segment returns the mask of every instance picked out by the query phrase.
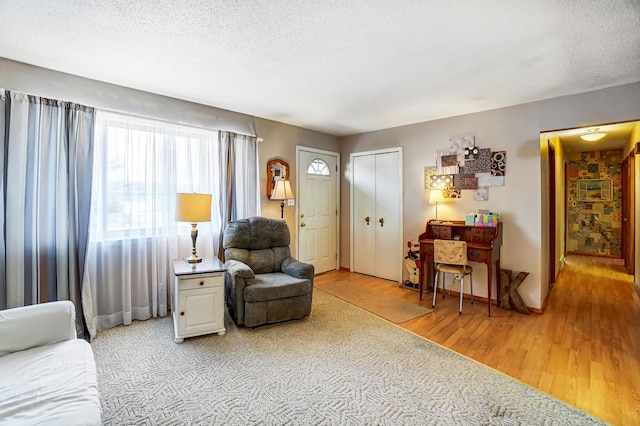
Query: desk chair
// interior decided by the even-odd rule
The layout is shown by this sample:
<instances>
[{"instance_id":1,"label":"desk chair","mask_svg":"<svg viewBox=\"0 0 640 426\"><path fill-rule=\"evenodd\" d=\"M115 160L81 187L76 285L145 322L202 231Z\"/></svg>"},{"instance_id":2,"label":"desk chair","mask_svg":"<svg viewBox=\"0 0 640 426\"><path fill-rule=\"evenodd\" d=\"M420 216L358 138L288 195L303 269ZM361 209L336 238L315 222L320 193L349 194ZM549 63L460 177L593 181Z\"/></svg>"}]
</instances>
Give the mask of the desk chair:
<instances>
[{"instance_id":1,"label":"desk chair","mask_svg":"<svg viewBox=\"0 0 640 426\"><path fill-rule=\"evenodd\" d=\"M444 275L447 273L455 274L455 279L460 279L460 299L459 314L462 314L464 279L465 275L469 275L471 292L471 302L473 305L473 293L472 268L467 265L467 243L463 241L434 239L434 259L435 271L432 308L435 308L438 279L441 273ZM443 299L445 294L444 290L445 288L444 277L442 279L442 289Z\"/></svg>"}]
</instances>

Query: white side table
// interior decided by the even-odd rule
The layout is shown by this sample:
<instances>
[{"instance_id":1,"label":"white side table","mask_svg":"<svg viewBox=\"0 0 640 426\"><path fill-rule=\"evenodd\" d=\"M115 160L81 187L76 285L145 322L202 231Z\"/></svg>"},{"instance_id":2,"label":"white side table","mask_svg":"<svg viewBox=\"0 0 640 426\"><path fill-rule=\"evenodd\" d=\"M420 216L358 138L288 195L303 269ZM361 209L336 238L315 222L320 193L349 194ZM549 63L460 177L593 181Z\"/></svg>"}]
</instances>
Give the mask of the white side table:
<instances>
[{"instance_id":1,"label":"white side table","mask_svg":"<svg viewBox=\"0 0 640 426\"><path fill-rule=\"evenodd\" d=\"M175 280L171 294L172 298L173 318L176 344L183 342L184 338L214 333L223 336L226 332L224 325L224 276L225 268L223 263L218 258L205 258L201 263L189 264L182 260L173 260Z\"/></svg>"}]
</instances>

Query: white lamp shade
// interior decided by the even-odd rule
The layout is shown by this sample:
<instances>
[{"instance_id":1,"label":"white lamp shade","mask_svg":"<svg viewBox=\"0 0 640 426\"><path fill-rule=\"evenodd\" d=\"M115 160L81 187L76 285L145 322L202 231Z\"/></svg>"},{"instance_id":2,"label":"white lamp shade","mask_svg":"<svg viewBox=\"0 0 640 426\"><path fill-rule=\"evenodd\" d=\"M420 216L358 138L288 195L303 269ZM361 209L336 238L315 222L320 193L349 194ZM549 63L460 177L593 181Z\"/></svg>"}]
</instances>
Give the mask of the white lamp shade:
<instances>
[{"instance_id":1,"label":"white lamp shade","mask_svg":"<svg viewBox=\"0 0 640 426\"><path fill-rule=\"evenodd\" d=\"M207 222L211 220L211 210L212 194L178 193L176 196L176 221L194 223L203 222Z\"/></svg>"},{"instance_id":2,"label":"white lamp shade","mask_svg":"<svg viewBox=\"0 0 640 426\"><path fill-rule=\"evenodd\" d=\"M272 192L271 200L286 200L295 198L293 193L291 187L289 180L276 180L274 188Z\"/></svg>"},{"instance_id":3,"label":"white lamp shade","mask_svg":"<svg viewBox=\"0 0 640 426\"><path fill-rule=\"evenodd\" d=\"M429 204L435 204L442 203L444 202L444 198L441 190L437 189L432 189L431 191L430 189L429 200Z\"/></svg>"}]
</instances>

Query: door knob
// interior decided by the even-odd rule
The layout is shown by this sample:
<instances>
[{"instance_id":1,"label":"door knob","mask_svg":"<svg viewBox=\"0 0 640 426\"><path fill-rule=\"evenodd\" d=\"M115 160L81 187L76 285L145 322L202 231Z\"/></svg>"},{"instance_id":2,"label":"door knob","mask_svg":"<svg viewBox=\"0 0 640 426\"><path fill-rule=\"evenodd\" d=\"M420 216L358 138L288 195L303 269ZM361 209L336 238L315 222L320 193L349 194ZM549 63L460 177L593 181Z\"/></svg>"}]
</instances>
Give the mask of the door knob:
<instances>
[{"instance_id":1,"label":"door knob","mask_svg":"<svg viewBox=\"0 0 640 426\"><path fill-rule=\"evenodd\" d=\"M380 218L379 221L381 225L382 228L384 225L384 218Z\"/></svg>"},{"instance_id":2,"label":"door knob","mask_svg":"<svg viewBox=\"0 0 640 426\"><path fill-rule=\"evenodd\" d=\"M300 227L305 227L306 225L306 224L302 222L300 225Z\"/></svg>"},{"instance_id":3,"label":"door knob","mask_svg":"<svg viewBox=\"0 0 640 426\"><path fill-rule=\"evenodd\" d=\"M369 225L370 219L370 218L368 215L364 220L366 221L367 225Z\"/></svg>"}]
</instances>

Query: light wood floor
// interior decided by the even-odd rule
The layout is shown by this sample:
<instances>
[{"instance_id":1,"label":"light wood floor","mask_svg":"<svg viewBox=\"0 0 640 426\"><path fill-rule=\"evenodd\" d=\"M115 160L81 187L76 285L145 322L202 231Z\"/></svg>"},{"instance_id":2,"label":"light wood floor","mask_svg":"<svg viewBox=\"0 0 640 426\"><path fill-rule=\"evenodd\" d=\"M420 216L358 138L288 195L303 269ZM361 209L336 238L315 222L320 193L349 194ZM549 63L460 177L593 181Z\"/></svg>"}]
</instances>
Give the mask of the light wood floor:
<instances>
[{"instance_id":1,"label":"light wood floor","mask_svg":"<svg viewBox=\"0 0 640 426\"><path fill-rule=\"evenodd\" d=\"M463 315L458 314L458 297L453 295L444 299L439 296L434 312L399 325L404 328L497 370L555 397L613 425L640 425L640 299L633 286L632 277L626 274L619 260L571 255L553 287L547 307L542 315L525 315L492 307L492 317L488 319L486 303L464 299ZM335 271L316 276L316 282L328 282L336 280L348 280L388 296L431 307L431 292L420 303L417 291L399 287L398 283L343 271Z\"/></svg>"}]
</instances>

